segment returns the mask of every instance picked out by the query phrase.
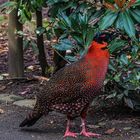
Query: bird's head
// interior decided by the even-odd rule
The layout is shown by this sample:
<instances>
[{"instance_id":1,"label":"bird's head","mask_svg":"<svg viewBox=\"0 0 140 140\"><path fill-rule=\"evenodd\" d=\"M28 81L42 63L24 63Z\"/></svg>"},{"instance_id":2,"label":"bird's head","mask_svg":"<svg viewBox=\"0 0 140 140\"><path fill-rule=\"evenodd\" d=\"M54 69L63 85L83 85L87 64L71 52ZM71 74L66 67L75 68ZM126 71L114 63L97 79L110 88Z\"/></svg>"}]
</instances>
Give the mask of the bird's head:
<instances>
[{"instance_id":1,"label":"bird's head","mask_svg":"<svg viewBox=\"0 0 140 140\"><path fill-rule=\"evenodd\" d=\"M105 51L106 50L107 52L107 48L108 44L112 39L112 34L108 33L100 33L96 34L93 40L93 42L92 42L90 47L89 50L90 51L97 49L104 50Z\"/></svg>"},{"instance_id":2,"label":"bird's head","mask_svg":"<svg viewBox=\"0 0 140 140\"><path fill-rule=\"evenodd\" d=\"M105 42L108 43L112 40L113 36L113 35L114 34L105 32L103 33L97 33L94 38L94 41L99 43L102 44Z\"/></svg>"}]
</instances>

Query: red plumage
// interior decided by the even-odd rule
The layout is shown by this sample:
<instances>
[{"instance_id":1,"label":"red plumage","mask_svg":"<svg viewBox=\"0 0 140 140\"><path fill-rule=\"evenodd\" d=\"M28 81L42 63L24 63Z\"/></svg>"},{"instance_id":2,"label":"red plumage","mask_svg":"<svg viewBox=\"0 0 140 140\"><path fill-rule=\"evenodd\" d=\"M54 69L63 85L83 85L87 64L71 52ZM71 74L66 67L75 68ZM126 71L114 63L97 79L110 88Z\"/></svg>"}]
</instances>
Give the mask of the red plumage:
<instances>
[{"instance_id":1,"label":"red plumage","mask_svg":"<svg viewBox=\"0 0 140 140\"><path fill-rule=\"evenodd\" d=\"M89 49L87 54L81 59L77 62L71 64L61 69L52 76L48 82L41 88L40 89L38 94L37 95L37 101L33 111L20 125L20 127L33 125L42 115L47 114L51 111L57 111L59 112L67 115L68 121L67 128L64 136L71 136L76 137L76 134L69 131L70 120L76 117L80 116L82 120L82 129L81 134L82 134L89 137L92 136L99 136L98 134L87 132L85 126L85 119L87 111L88 108L94 98L99 92L103 84L105 77L109 61L109 53L107 49L106 48L108 44L104 42L100 43L96 42L98 41L93 41ZM102 40L104 36L102 36Z\"/></svg>"}]
</instances>

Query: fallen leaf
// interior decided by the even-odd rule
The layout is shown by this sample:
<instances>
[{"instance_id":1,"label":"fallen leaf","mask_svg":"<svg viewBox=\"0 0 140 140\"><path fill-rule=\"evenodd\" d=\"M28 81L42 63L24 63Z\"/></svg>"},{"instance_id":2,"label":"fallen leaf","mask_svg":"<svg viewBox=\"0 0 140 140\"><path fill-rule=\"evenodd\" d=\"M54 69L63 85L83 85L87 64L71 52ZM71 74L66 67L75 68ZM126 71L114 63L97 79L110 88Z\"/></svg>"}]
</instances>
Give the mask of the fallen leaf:
<instances>
[{"instance_id":1,"label":"fallen leaf","mask_svg":"<svg viewBox=\"0 0 140 140\"><path fill-rule=\"evenodd\" d=\"M3 90L6 89L6 86L1 86L0 89L1 92Z\"/></svg>"},{"instance_id":2,"label":"fallen leaf","mask_svg":"<svg viewBox=\"0 0 140 140\"><path fill-rule=\"evenodd\" d=\"M10 85L14 83L12 81L7 84L8 85Z\"/></svg>"},{"instance_id":3,"label":"fallen leaf","mask_svg":"<svg viewBox=\"0 0 140 140\"><path fill-rule=\"evenodd\" d=\"M28 66L27 69L33 71L34 70L34 66L30 65L32 66Z\"/></svg>"},{"instance_id":4,"label":"fallen leaf","mask_svg":"<svg viewBox=\"0 0 140 140\"><path fill-rule=\"evenodd\" d=\"M107 129L109 130L105 131L105 134L109 134L109 135L113 133L115 130L115 128L110 128L112 129Z\"/></svg>"},{"instance_id":5,"label":"fallen leaf","mask_svg":"<svg viewBox=\"0 0 140 140\"><path fill-rule=\"evenodd\" d=\"M21 95L24 95L28 93L28 90L18 93Z\"/></svg>"},{"instance_id":6,"label":"fallen leaf","mask_svg":"<svg viewBox=\"0 0 140 140\"><path fill-rule=\"evenodd\" d=\"M1 76L7 77L10 75L8 73L4 73L0 75L3 75Z\"/></svg>"},{"instance_id":7,"label":"fallen leaf","mask_svg":"<svg viewBox=\"0 0 140 140\"><path fill-rule=\"evenodd\" d=\"M4 112L4 110L0 109L0 114L3 114Z\"/></svg>"}]
</instances>

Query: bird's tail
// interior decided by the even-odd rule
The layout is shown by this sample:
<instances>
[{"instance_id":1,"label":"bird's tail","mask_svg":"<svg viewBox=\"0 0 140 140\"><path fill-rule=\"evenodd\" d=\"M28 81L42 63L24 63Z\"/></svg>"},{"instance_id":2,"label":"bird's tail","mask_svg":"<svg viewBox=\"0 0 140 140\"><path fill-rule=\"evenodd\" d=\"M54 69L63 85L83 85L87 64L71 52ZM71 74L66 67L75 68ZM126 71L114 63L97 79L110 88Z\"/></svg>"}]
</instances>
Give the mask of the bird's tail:
<instances>
[{"instance_id":1,"label":"bird's tail","mask_svg":"<svg viewBox=\"0 0 140 140\"><path fill-rule=\"evenodd\" d=\"M32 113L29 114L28 117L26 117L24 121L23 120L19 126L20 127L24 127L25 126L29 127L35 124L37 120L39 120L43 114L42 112L41 114L41 109L40 111L41 107L40 109L37 103L36 104Z\"/></svg>"}]
</instances>

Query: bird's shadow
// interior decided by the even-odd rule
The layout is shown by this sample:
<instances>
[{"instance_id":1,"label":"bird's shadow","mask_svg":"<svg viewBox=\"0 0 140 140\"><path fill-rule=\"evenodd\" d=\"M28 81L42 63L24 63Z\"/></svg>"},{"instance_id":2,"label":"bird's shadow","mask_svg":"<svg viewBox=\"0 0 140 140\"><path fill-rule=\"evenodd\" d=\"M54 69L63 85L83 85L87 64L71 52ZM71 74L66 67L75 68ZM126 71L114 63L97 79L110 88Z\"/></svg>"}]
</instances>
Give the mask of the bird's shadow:
<instances>
[{"instance_id":1,"label":"bird's shadow","mask_svg":"<svg viewBox=\"0 0 140 140\"><path fill-rule=\"evenodd\" d=\"M30 133L34 133L38 134L36 133L42 134L53 133L57 134L60 133L58 134L63 133L63 128L47 128L43 129L39 128L41 129L37 128L21 128L19 131Z\"/></svg>"}]
</instances>

